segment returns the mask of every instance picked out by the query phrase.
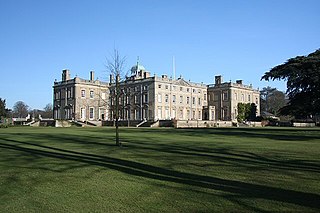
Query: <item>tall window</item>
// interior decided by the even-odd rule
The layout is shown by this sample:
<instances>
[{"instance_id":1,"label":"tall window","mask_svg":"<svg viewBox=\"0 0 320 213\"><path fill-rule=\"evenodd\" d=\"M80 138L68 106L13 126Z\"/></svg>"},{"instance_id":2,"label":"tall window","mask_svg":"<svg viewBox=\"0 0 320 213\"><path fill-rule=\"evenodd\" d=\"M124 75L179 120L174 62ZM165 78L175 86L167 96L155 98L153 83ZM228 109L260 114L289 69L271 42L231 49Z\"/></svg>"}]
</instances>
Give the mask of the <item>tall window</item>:
<instances>
[{"instance_id":1,"label":"tall window","mask_svg":"<svg viewBox=\"0 0 320 213\"><path fill-rule=\"evenodd\" d=\"M176 95L173 95L172 102L175 103L176 101Z\"/></svg>"},{"instance_id":2,"label":"tall window","mask_svg":"<svg viewBox=\"0 0 320 213\"><path fill-rule=\"evenodd\" d=\"M102 92L102 99L105 100L106 98L106 93L104 92Z\"/></svg>"},{"instance_id":3,"label":"tall window","mask_svg":"<svg viewBox=\"0 0 320 213\"><path fill-rule=\"evenodd\" d=\"M192 104L195 105L195 97L193 97L192 100Z\"/></svg>"},{"instance_id":4,"label":"tall window","mask_svg":"<svg viewBox=\"0 0 320 213\"><path fill-rule=\"evenodd\" d=\"M80 112L80 116L83 121L86 117L86 109L85 108L81 108Z\"/></svg>"},{"instance_id":5,"label":"tall window","mask_svg":"<svg viewBox=\"0 0 320 213\"><path fill-rule=\"evenodd\" d=\"M189 104L190 102L190 98L188 97L187 96L186 104Z\"/></svg>"},{"instance_id":6,"label":"tall window","mask_svg":"<svg viewBox=\"0 0 320 213\"><path fill-rule=\"evenodd\" d=\"M94 91L90 91L90 98L94 98Z\"/></svg>"},{"instance_id":7,"label":"tall window","mask_svg":"<svg viewBox=\"0 0 320 213\"><path fill-rule=\"evenodd\" d=\"M143 98L144 97L143 101L144 99L144 103L147 103L148 101L148 94L144 94Z\"/></svg>"},{"instance_id":8,"label":"tall window","mask_svg":"<svg viewBox=\"0 0 320 213\"><path fill-rule=\"evenodd\" d=\"M165 108L165 119L169 119L170 118L169 113L169 108Z\"/></svg>"},{"instance_id":9,"label":"tall window","mask_svg":"<svg viewBox=\"0 0 320 213\"><path fill-rule=\"evenodd\" d=\"M158 113L157 113L158 115L158 119L161 119L162 117L162 111L161 107L158 107Z\"/></svg>"},{"instance_id":10,"label":"tall window","mask_svg":"<svg viewBox=\"0 0 320 213\"><path fill-rule=\"evenodd\" d=\"M183 103L183 96L180 96L180 103Z\"/></svg>"},{"instance_id":11,"label":"tall window","mask_svg":"<svg viewBox=\"0 0 320 213\"><path fill-rule=\"evenodd\" d=\"M228 92L223 92L223 100L228 100Z\"/></svg>"},{"instance_id":12,"label":"tall window","mask_svg":"<svg viewBox=\"0 0 320 213\"><path fill-rule=\"evenodd\" d=\"M250 103L251 99L251 96L249 94L248 96L248 100Z\"/></svg>"},{"instance_id":13,"label":"tall window","mask_svg":"<svg viewBox=\"0 0 320 213\"><path fill-rule=\"evenodd\" d=\"M58 90L55 94L55 99L60 99L60 92Z\"/></svg>"},{"instance_id":14,"label":"tall window","mask_svg":"<svg viewBox=\"0 0 320 213\"><path fill-rule=\"evenodd\" d=\"M91 107L89 109L89 119L94 119L94 109L95 108Z\"/></svg>"},{"instance_id":15,"label":"tall window","mask_svg":"<svg viewBox=\"0 0 320 213\"><path fill-rule=\"evenodd\" d=\"M173 109L172 112L172 118L176 118L176 109Z\"/></svg>"},{"instance_id":16,"label":"tall window","mask_svg":"<svg viewBox=\"0 0 320 213\"><path fill-rule=\"evenodd\" d=\"M206 98L207 94L204 94L204 101L206 101L206 100L207 96Z\"/></svg>"},{"instance_id":17,"label":"tall window","mask_svg":"<svg viewBox=\"0 0 320 213\"><path fill-rule=\"evenodd\" d=\"M214 101L218 101L219 99L220 94L219 96L219 94L215 93L213 99Z\"/></svg>"},{"instance_id":18,"label":"tall window","mask_svg":"<svg viewBox=\"0 0 320 213\"><path fill-rule=\"evenodd\" d=\"M139 103L139 96L137 95L134 96L135 102L136 104Z\"/></svg>"},{"instance_id":19,"label":"tall window","mask_svg":"<svg viewBox=\"0 0 320 213\"><path fill-rule=\"evenodd\" d=\"M81 90L81 97L83 97L84 99L85 95L85 90Z\"/></svg>"},{"instance_id":20,"label":"tall window","mask_svg":"<svg viewBox=\"0 0 320 213\"><path fill-rule=\"evenodd\" d=\"M167 93L165 96L165 102L168 103L169 97Z\"/></svg>"},{"instance_id":21,"label":"tall window","mask_svg":"<svg viewBox=\"0 0 320 213\"><path fill-rule=\"evenodd\" d=\"M161 103L162 101L162 96L160 92L158 95L158 103Z\"/></svg>"},{"instance_id":22,"label":"tall window","mask_svg":"<svg viewBox=\"0 0 320 213\"><path fill-rule=\"evenodd\" d=\"M71 89L69 88L67 88L67 98L71 98Z\"/></svg>"},{"instance_id":23,"label":"tall window","mask_svg":"<svg viewBox=\"0 0 320 213\"><path fill-rule=\"evenodd\" d=\"M201 98L198 98L198 104L201 105Z\"/></svg>"}]
</instances>

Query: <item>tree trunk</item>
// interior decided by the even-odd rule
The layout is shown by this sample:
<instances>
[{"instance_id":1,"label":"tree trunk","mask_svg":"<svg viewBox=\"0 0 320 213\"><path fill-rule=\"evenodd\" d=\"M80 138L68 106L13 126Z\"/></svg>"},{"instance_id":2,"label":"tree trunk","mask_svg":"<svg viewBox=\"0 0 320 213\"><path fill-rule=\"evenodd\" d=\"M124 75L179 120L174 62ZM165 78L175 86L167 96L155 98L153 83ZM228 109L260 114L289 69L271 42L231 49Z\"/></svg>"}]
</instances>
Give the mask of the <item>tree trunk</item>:
<instances>
[{"instance_id":1,"label":"tree trunk","mask_svg":"<svg viewBox=\"0 0 320 213\"><path fill-rule=\"evenodd\" d=\"M119 139L119 121L118 123L119 115L119 75L117 75L116 78L116 104L115 102L116 106L115 112L116 118L116 144L117 146L121 146L121 143Z\"/></svg>"}]
</instances>

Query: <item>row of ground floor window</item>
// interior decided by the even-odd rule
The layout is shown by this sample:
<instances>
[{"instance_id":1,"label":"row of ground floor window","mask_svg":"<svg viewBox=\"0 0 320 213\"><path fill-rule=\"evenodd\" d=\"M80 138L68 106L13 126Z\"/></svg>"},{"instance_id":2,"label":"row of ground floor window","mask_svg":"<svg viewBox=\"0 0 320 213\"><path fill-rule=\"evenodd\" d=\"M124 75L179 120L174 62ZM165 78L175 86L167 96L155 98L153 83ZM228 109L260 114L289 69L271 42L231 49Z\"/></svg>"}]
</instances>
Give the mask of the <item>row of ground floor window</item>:
<instances>
[{"instance_id":1,"label":"row of ground floor window","mask_svg":"<svg viewBox=\"0 0 320 213\"><path fill-rule=\"evenodd\" d=\"M123 109L119 110L119 119L124 120L169 120L173 119L184 120L236 120L237 112L235 108L233 113L229 108L225 107L218 111L215 107L204 107L203 109L187 108L177 108L171 109L168 107L159 107L155 110L151 109L147 106L145 106L141 108L135 108L131 109L126 107ZM54 109L54 119L77 120L83 120L81 121L90 120L94 121L103 120L113 120L115 117L113 110L108 110L104 107L87 107L81 107L76 111L71 107L59 109Z\"/></svg>"}]
</instances>

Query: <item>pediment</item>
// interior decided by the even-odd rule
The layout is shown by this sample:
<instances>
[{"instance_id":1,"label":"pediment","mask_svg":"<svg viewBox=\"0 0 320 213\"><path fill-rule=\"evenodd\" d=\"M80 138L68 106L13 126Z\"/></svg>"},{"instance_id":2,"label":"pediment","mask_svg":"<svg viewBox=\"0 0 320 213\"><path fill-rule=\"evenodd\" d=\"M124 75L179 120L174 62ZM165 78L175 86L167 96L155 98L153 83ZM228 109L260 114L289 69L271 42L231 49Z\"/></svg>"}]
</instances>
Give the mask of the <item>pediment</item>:
<instances>
[{"instance_id":1,"label":"pediment","mask_svg":"<svg viewBox=\"0 0 320 213\"><path fill-rule=\"evenodd\" d=\"M181 78L178 78L175 82L175 84L183 86L191 86L190 83Z\"/></svg>"}]
</instances>

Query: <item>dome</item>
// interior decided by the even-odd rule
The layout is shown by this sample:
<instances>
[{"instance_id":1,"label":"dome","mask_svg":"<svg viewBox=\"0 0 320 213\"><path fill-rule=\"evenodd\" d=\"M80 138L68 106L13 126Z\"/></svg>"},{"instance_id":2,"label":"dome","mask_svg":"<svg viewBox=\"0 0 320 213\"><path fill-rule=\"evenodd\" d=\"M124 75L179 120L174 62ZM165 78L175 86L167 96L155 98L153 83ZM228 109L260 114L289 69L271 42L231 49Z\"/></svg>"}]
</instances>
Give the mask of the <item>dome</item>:
<instances>
[{"instance_id":1,"label":"dome","mask_svg":"<svg viewBox=\"0 0 320 213\"><path fill-rule=\"evenodd\" d=\"M144 68L145 67L139 64L137 65L132 66L131 71L136 71L143 70L147 70Z\"/></svg>"},{"instance_id":2,"label":"dome","mask_svg":"<svg viewBox=\"0 0 320 213\"><path fill-rule=\"evenodd\" d=\"M131 75L137 75L138 73L138 71L143 70L141 71L146 71L146 69L144 68L145 67L139 64L136 65L132 66L131 71Z\"/></svg>"}]
</instances>

